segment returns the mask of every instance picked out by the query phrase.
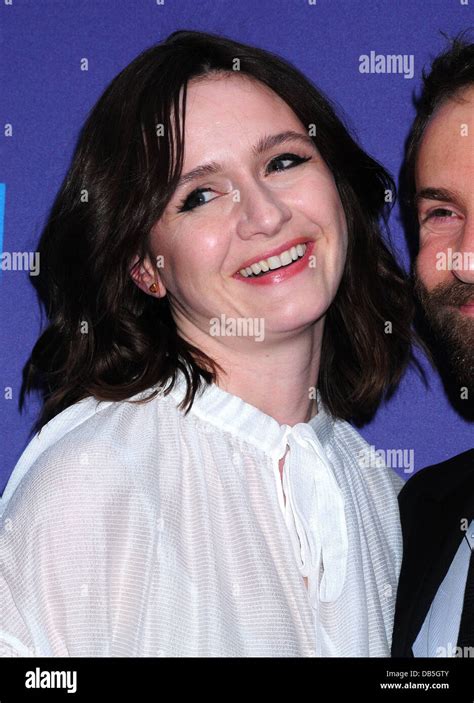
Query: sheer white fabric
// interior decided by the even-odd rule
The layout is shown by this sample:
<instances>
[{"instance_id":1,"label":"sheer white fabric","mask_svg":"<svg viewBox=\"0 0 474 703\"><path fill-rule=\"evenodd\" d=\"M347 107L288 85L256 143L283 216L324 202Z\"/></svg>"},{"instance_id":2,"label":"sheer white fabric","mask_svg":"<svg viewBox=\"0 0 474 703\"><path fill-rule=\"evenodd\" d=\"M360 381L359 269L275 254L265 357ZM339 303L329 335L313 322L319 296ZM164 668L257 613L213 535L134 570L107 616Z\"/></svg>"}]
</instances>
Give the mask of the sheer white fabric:
<instances>
[{"instance_id":1,"label":"sheer white fabric","mask_svg":"<svg viewBox=\"0 0 474 703\"><path fill-rule=\"evenodd\" d=\"M260 410L213 384L198 395L188 416L177 407L185 392L182 374L171 394L140 404L85 399L55 416L29 444L12 473L0 503L0 654L4 656L268 656L389 656L396 589L402 550L397 494L403 483L392 470L359 462L368 445L348 423L332 418L318 398L319 413L309 422L283 426ZM281 483L278 464L288 446ZM148 395L149 391L133 396L133 401Z\"/></svg>"}]
</instances>

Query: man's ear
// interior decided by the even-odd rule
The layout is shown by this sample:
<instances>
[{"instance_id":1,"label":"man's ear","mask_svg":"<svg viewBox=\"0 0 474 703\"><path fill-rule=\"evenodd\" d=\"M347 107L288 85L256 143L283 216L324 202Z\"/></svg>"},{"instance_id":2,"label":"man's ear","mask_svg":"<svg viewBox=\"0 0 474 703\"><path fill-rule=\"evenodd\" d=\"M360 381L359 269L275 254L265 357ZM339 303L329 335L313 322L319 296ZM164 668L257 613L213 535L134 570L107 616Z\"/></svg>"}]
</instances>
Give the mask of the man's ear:
<instances>
[{"instance_id":1,"label":"man's ear","mask_svg":"<svg viewBox=\"0 0 474 703\"><path fill-rule=\"evenodd\" d=\"M141 262L138 255L136 255L132 262L129 272L132 279L137 286L145 293L154 297L164 297L167 292L156 267L154 267L147 254ZM150 287L155 283L155 289L150 290Z\"/></svg>"}]
</instances>

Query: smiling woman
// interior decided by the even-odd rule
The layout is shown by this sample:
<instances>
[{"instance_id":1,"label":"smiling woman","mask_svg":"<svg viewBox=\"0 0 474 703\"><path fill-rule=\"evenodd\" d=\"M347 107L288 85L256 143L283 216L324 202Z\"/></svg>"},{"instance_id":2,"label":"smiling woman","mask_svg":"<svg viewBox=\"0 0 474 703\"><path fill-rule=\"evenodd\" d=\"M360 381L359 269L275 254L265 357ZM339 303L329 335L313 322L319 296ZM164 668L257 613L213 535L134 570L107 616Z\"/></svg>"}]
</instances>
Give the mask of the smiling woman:
<instances>
[{"instance_id":1,"label":"smiling woman","mask_svg":"<svg viewBox=\"0 0 474 703\"><path fill-rule=\"evenodd\" d=\"M36 285L50 322L34 347L26 369L23 395L39 387L45 401L34 436L12 473L1 502L0 581L0 645L7 654L126 656L388 656L401 548L397 498L400 481L390 470L358 461L370 448L348 422L366 419L395 387L410 359L412 309L406 280L382 235L387 191L395 193L391 177L355 143L326 98L295 67L273 54L215 35L180 30L139 56L111 82L83 127L69 173L57 197L40 242L42 269ZM259 328L259 335L227 332ZM224 333L216 333L215 321L223 318ZM258 321L261 325L226 324Z\"/></svg>"}]
</instances>

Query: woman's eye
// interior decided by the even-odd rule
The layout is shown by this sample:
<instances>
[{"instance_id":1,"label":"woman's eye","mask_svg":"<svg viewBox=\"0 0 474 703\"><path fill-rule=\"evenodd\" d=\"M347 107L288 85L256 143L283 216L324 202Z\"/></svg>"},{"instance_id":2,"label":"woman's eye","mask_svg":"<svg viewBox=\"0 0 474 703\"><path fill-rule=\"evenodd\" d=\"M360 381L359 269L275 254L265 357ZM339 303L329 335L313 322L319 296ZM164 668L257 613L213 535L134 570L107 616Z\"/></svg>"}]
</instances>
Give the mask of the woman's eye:
<instances>
[{"instance_id":1,"label":"woman's eye","mask_svg":"<svg viewBox=\"0 0 474 703\"><path fill-rule=\"evenodd\" d=\"M204 204L210 201L203 201L199 202L199 197L208 192L212 192L212 189L208 188L198 188L190 193L180 204L178 208L178 212L183 212L191 210Z\"/></svg>"},{"instance_id":2,"label":"woman's eye","mask_svg":"<svg viewBox=\"0 0 474 703\"><path fill-rule=\"evenodd\" d=\"M304 157L291 153L286 153L278 156L271 160L267 170L271 173L284 171L311 160L311 156ZM207 203L211 200L199 200L200 197L209 192L213 192L211 188L197 188L182 200L177 209L180 212L190 211ZM273 169L271 167L279 162L286 162L290 162L291 165Z\"/></svg>"},{"instance_id":3,"label":"woman's eye","mask_svg":"<svg viewBox=\"0 0 474 703\"><path fill-rule=\"evenodd\" d=\"M274 164L281 161L288 161L292 162L292 165L280 169L278 168L274 170L278 171L284 171L294 167L302 163L308 162L311 158L310 156L306 157L302 157L295 154L290 153L286 153L278 156L271 161L268 168L270 168Z\"/></svg>"}]
</instances>

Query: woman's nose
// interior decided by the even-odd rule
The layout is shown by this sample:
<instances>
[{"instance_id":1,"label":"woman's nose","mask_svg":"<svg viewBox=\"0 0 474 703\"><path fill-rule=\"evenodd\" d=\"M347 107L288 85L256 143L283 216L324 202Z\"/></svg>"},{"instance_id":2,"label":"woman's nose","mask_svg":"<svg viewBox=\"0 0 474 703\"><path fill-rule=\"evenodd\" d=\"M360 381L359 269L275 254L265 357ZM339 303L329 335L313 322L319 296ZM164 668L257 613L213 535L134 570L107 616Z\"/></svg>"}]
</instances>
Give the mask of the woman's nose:
<instances>
[{"instance_id":1,"label":"woman's nose","mask_svg":"<svg viewBox=\"0 0 474 703\"><path fill-rule=\"evenodd\" d=\"M271 235L277 234L292 217L291 208L286 204L282 192L277 192L262 183L253 181L239 190L239 198L240 216L238 222L238 232L241 237L251 236L256 233Z\"/></svg>"}]
</instances>

